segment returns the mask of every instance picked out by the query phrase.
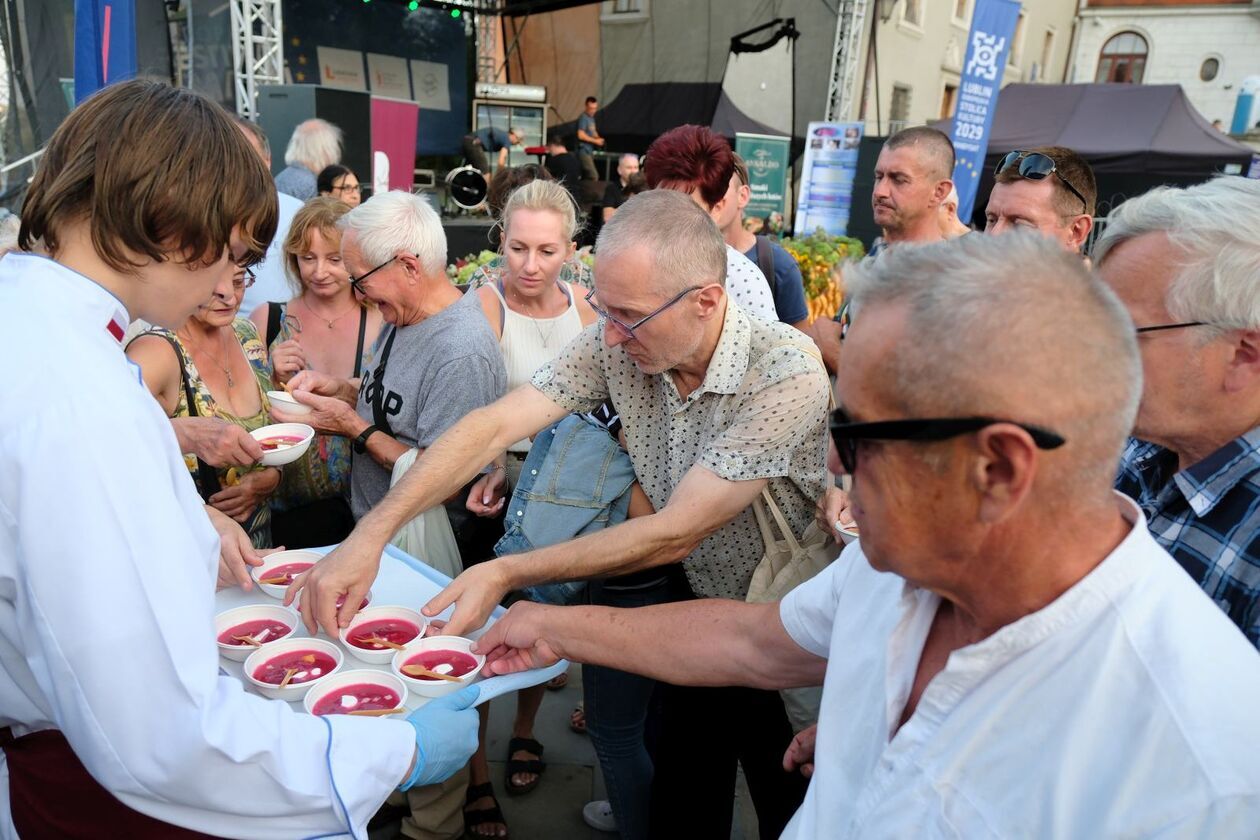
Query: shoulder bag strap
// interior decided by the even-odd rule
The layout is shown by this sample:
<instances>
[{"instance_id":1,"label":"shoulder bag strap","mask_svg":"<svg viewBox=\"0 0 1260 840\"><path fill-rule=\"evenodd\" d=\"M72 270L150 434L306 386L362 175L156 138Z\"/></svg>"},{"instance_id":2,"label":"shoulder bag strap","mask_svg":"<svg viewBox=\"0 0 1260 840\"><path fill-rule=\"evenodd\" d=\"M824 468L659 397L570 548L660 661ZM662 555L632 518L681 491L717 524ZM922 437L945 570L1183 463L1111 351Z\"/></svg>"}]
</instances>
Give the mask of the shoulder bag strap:
<instances>
[{"instance_id":1,"label":"shoulder bag strap","mask_svg":"<svg viewBox=\"0 0 1260 840\"><path fill-rule=\"evenodd\" d=\"M282 306L278 303L273 302L268 304L268 312L265 341L265 346L269 353L272 344L280 332L282 324L281 313Z\"/></svg>"},{"instance_id":2,"label":"shoulder bag strap","mask_svg":"<svg viewBox=\"0 0 1260 840\"><path fill-rule=\"evenodd\" d=\"M362 363L365 340L367 321L367 308L361 306L357 340L355 355L355 362L353 378L359 378L362 371Z\"/></svg>"},{"instance_id":3,"label":"shoulder bag strap","mask_svg":"<svg viewBox=\"0 0 1260 840\"><path fill-rule=\"evenodd\" d=\"M169 343L175 354L180 367L181 381L190 418L198 416L194 392L192 388L184 360L184 356L177 341L168 333L152 333L162 337ZM206 501L221 489L217 471L198 456L197 462L200 496Z\"/></svg>"}]
</instances>

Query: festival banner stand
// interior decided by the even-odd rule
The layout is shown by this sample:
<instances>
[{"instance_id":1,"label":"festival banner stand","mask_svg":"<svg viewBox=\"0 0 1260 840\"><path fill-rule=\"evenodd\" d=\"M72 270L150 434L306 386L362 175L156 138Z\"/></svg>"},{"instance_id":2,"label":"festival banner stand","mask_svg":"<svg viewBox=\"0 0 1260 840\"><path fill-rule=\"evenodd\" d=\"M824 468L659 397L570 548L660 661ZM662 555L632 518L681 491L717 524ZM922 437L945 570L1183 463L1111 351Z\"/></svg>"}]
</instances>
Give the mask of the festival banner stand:
<instances>
[{"instance_id":1,"label":"festival banner stand","mask_svg":"<svg viewBox=\"0 0 1260 840\"><path fill-rule=\"evenodd\" d=\"M786 214L788 210L788 193L790 157L790 139L786 137L736 132L736 152L745 160L749 175L750 200L745 209L745 218L766 218L772 213Z\"/></svg>"},{"instance_id":2,"label":"festival banner stand","mask_svg":"<svg viewBox=\"0 0 1260 840\"><path fill-rule=\"evenodd\" d=\"M970 220L988 145L988 141L1011 42L1019 16L1020 4L1017 0L977 0L974 13L954 117L951 139L954 143L956 159L954 178L959 198L957 217L964 222Z\"/></svg>"},{"instance_id":3,"label":"festival banner stand","mask_svg":"<svg viewBox=\"0 0 1260 840\"><path fill-rule=\"evenodd\" d=\"M808 127L794 226L795 236L806 236L821 228L830 235L841 236L846 234L851 205L854 179L863 127L861 123L835 123L811 122Z\"/></svg>"}]
</instances>

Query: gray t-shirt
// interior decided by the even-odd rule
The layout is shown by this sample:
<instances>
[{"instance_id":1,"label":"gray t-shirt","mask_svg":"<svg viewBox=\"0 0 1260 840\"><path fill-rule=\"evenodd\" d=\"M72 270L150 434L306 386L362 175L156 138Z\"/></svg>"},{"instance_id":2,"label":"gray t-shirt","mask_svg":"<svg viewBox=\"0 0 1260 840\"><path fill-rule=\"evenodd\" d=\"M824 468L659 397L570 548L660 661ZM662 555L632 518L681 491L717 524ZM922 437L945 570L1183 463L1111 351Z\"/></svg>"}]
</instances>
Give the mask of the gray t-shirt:
<instances>
[{"instance_id":1,"label":"gray t-shirt","mask_svg":"<svg viewBox=\"0 0 1260 840\"><path fill-rule=\"evenodd\" d=\"M373 407L378 406L395 438L407 446L425 448L470 411L493 402L506 392L507 379L501 351L475 295L469 295L438 313L414 325L396 328L387 325L374 345L370 362L366 364L356 408L361 417L380 426ZM356 520L384 497L390 486L391 471L380 466L368 453L353 455L351 482L351 505Z\"/></svg>"},{"instance_id":2,"label":"gray t-shirt","mask_svg":"<svg viewBox=\"0 0 1260 840\"><path fill-rule=\"evenodd\" d=\"M317 175L299 164L291 164L275 176L275 182L277 191L294 197L304 202L316 197L318 193L317 180Z\"/></svg>"}]
</instances>

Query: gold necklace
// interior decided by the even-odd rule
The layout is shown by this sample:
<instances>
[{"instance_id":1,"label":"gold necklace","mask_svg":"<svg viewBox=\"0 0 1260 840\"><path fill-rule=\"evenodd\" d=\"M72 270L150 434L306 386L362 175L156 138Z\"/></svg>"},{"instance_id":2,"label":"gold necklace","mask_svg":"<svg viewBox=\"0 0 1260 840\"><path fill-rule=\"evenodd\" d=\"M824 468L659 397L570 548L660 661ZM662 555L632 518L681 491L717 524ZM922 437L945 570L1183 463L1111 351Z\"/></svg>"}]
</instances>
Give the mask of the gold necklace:
<instances>
[{"instance_id":1,"label":"gold necklace","mask_svg":"<svg viewBox=\"0 0 1260 840\"><path fill-rule=\"evenodd\" d=\"M358 302L353 302L351 307L344 312L332 319L328 319L321 314L315 311L303 296L302 303L312 315L325 322L328 329L333 329L335 322L349 314L359 307Z\"/></svg>"},{"instance_id":2,"label":"gold necklace","mask_svg":"<svg viewBox=\"0 0 1260 840\"><path fill-rule=\"evenodd\" d=\"M204 346L194 348L207 357L225 374L229 391L234 385L234 380L230 368L208 351ZM224 346L224 336L220 331L219 336L221 346ZM224 351L223 357L225 360L229 352L226 347L223 347Z\"/></svg>"}]
</instances>

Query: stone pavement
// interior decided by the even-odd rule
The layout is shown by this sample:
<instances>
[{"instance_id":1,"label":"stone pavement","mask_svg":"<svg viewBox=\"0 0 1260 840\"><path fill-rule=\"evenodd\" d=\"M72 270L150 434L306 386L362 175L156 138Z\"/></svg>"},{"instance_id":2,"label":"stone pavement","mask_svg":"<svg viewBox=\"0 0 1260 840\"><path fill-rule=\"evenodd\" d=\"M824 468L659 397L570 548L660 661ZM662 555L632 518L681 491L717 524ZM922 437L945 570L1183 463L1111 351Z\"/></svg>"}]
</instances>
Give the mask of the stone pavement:
<instances>
[{"instance_id":1,"label":"stone pavement","mask_svg":"<svg viewBox=\"0 0 1260 840\"><path fill-rule=\"evenodd\" d=\"M529 794L519 797L505 795L503 782L504 766L515 710L514 697L497 698L491 705L488 752L493 783L513 840L616 840L617 835L604 833L589 828L582 819L581 809L589 800L607 798L595 754L588 737L573 733L568 726L571 710L582 698L580 665L570 668L570 681L563 690L547 692L537 718L535 736L546 748L545 759L548 765L541 784ZM732 840L753 840L757 837L756 820L741 773L739 780ZM389 840L397 836L396 825L371 832L371 840Z\"/></svg>"}]
</instances>

